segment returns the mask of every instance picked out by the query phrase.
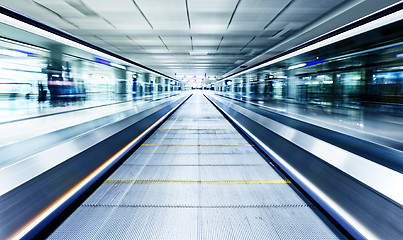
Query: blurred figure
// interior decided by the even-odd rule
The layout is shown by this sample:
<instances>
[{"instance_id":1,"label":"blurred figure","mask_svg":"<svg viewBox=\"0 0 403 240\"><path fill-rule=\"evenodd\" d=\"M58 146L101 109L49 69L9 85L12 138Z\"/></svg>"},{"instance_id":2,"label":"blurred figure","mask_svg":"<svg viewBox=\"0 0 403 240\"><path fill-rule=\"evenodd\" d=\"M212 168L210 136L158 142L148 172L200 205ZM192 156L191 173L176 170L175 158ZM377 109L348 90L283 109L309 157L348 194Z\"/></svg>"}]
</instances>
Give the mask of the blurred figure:
<instances>
[{"instance_id":1,"label":"blurred figure","mask_svg":"<svg viewBox=\"0 0 403 240\"><path fill-rule=\"evenodd\" d=\"M46 100L47 92L47 90L45 90L43 85L40 81L38 84L38 100L39 102L44 101Z\"/></svg>"}]
</instances>

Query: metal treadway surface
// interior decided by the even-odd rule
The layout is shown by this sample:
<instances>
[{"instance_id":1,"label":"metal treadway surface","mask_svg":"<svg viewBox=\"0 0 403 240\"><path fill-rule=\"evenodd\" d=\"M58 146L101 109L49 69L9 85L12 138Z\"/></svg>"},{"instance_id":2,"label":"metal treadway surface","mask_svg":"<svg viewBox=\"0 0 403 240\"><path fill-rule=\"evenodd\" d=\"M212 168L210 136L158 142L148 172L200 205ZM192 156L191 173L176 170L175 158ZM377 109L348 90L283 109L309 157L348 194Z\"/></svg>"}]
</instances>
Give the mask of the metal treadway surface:
<instances>
[{"instance_id":1,"label":"metal treadway surface","mask_svg":"<svg viewBox=\"0 0 403 240\"><path fill-rule=\"evenodd\" d=\"M243 138L237 131L201 93L195 93L127 160L73 213L50 235L48 239L341 239L345 238L315 206L311 203L279 172L260 155L252 144Z\"/></svg>"}]
</instances>

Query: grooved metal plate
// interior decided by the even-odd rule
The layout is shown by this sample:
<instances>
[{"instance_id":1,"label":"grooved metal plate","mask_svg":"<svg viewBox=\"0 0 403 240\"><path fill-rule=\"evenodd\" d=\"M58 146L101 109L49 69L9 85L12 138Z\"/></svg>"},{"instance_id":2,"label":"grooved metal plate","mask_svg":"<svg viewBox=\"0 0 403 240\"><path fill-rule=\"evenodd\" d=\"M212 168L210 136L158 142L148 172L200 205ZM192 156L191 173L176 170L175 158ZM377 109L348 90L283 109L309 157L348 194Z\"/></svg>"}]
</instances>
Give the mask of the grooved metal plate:
<instances>
[{"instance_id":1,"label":"grooved metal plate","mask_svg":"<svg viewBox=\"0 0 403 240\"><path fill-rule=\"evenodd\" d=\"M197 153L191 154L176 153L172 154L158 153L144 153L140 154L134 154L123 164L148 165L148 164L155 165L209 165L227 165L254 164L267 165L266 161L257 153L231 154L223 154L209 153L201 155Z\"/></svg>"},{"instance_id":2,"label":"grooved metal plate","mask_svg":"<svg viewBox=\"0 0 403 240\"><path fill-rule=\"evenodd\" d=\"M227 166L199 167L200 175L203 180L263 180L267 179L272 180L281 180L286 178L281 176L268 165L264 165L262 166Z\"/></svg>"},{"instance_id":3,"label":"grooved metal plate","mask_svg":"<svg viewBox=\"0 0 403 240\"><path fill-rule=\"evenodd\" d=\"M245 139L241 138L218 138L220 137L214 138L201 137L199 138L171 138L165 137L167 138L153 139L149 139L144 143L147 144L162 144L183 145L195 145L199 144L203 146L204 145L245 145L250 144Z\"/></svg>"},{"instance_id":4,"label":"grooved metal plate","mask_svg":"<svg viewBox=\"0 0 403 240\"><path fill-rule=\"evenodd\" d=\"M204 218L202 230L202 239L336 239L343 238L343 236L334 232L315 214L318 212L310 207L290 207L250 208L233 208L211 209L202 209L201 214Z\"/></svg>"},{"instance_id":5,"label":"grooved metal plate","mask_svg":"<svg viewBox=\"0 0 403 240\"><path fill-rule=\"evenodd\" d=\"M159 208L137 207L106 207L82 206L77 210L82 217L74 219L68 219L63 223L62 228L57 229L48 239L142 239L197 239L197 209L177 208Z\"/></svg>"},{"instance_id":6,"label":"grooved metal plate","mask_svg":"<svg viewBox=\"0 0 403 240\"><path fill-rule=\"evenodd\" d=\"M130 180L139 179L143 179L150 180L148 179L159 180L198 180L198 170L199 172L198 166L180 167L182 166L161 166L157 167L151 166L135 166L135 167L128 165L123 165L113 173L110 177L110 179L132 179Z\"/></svg>"},{"instance_id":7,"label":"grooved metal plate","mask_svg":"<svg viewBox=\"0 0 403 240\"><path fill-rule=\"evenodd\" d=\"M122 205L146 205L175 206L182 205L197 206L199 203L198 185L194 184L143 184L121 183L105 183L100 188L99 193L95 193L88 198L83 204L115 205L117 204ZM179 192L182 194L177 194Z\"/></svg>"},{"instance_id":8,"label":"grooved metal plate","mask_svg":"<svg viewBox=\"0 0 403 240\"><path fill-rule=\"evenodd\" d=\"M188 154L206 154L204 153L211 154L211 153L218 154L239 154L252 153L256 153L256 150L251 147L250 148L246 147L226 146L149 146L140 148L136 151L138 154L147 153L153 153L155 152L167 154L175 154L179 153Z\"/></svg>"},{"instance_id":9,"label":"grooved metal plate","mask_svg":"<svg viewBox=\"0 0 403 240\"><path fill-rule=\"evenodd\" d=\"M172 165L189 164L197 165L198 163L198 154L187 154L179 153L175 154L153 153L147 153L137 154L137 151L135 155L134 153L130 158L126 160L124 164L131 164L140 165L140 166L149 164L156 165Z\"/></svg>"},{"instance_id":10,"label":"grooved metal plate","mask_svg":"<svg viewBox=\"0 0 403 240\"><path fill-rule=\"evenodd\" d=\"M296 239L335 239L344 238L302 194L298 192L291 182L263 158L251 144L239 134L236 130L202 95L195 94L176 112L126 161L51 235L48 239Z\"/></svg>"}]
</instances>

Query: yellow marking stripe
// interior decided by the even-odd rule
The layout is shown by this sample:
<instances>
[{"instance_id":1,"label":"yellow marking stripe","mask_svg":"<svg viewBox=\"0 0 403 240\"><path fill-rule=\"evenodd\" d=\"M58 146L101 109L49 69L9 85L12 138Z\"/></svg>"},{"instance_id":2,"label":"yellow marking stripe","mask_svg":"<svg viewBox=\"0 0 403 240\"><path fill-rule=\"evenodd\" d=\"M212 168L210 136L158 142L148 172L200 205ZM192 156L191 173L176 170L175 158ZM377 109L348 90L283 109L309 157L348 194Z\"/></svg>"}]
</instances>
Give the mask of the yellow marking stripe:
<instances>
[{"instance_id":1,"label":"yellow marking stripe","mask_svg":"<svg viewBox=\"0 0 403 240\"><path fill-rule=\"evenodd\" d=\"M143 144L140 146L188 146L192 147L199 146L213 146L211 147L220 146L234 146L236 147L241 146L239 147L246 146L254 146L256 145L246 144L210 144L202 145L204 144L196 145L198 144L194 145L190 144L189 145L183 144Z\"/></svg>"},{"instance_id":2,"label":"yellow marking stripe","mask_svg":"<svg viewBox=\"0 0 403 240\"><path fill-rule=\"evenodd\" d=\"M291 183L291 181L289 180L209 180L203 180L199 181L195 180L141 180L119 179L108 179L104 181L106 182L104 183L123 183L144 184L173 184L177 183L184 184L254 184L275 183Z\"/></svg>"},{"instance_id":3,"label":"yellow marking stripe","mask_svg":"<svg viewBox=\"0 0 403 240\"><path fill-rule=\"evenodd\" d=\"M215 119L169 119L165 121L195 121L193 122L202 121L221 121L226 119L224 118L219 118Z\"/></svg>"},{"instance_id":4,"label":"yellow marking stripe","mask_svg":"<svg viewBox=\"0 0 403 240\"><path fill-rule=\"evenodd\" d=\"M200 129L202 128L198 129L181 129L165 128L160 128L156 130L164 131L175 130L175 131L178 130L183 130L187 131L191 130L195 131L193 130L235 130L233 129L206 129L208 128Z\"/></svg>"}]
</instances>

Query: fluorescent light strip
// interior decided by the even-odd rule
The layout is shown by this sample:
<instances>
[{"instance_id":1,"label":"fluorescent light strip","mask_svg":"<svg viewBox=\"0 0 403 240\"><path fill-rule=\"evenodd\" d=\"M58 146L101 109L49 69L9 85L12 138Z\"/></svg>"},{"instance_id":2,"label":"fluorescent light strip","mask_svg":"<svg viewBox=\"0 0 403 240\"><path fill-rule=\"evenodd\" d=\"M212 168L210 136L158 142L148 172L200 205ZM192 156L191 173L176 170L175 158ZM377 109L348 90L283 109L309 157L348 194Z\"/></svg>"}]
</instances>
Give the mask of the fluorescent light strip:
<instances>
[{"instance_id":1,"label":"fluorescent light strip","mask_svg":"<svg viewBox=\"0 0 403 240\"><path fill-rule=\"evenodd\" d=\"M11 44L20 46L25 47L29 47L31 49L36 49L34 50L49 52L49 50L41 47L37 46L22 42L20 42L10 39L3 37L0 36L0 41L2 41L6 43L11 43Z\"/></svg>"},{"instance_id":2,"label":"fluorescent light strip","mask_svg":"<svg viewBox=\"0 0 403 240\"><path fill-rule=\"evenodd\" d=\"M22 71L37 72L42 72L42 68L38 67L23 65L18 64L6 63L0 62L0 69L3 68L1 69L18 70Z\"/></svg>"},{"instance_id":3,"label":"fluorescent light strip","mask_svg":"<svg viewBox=\"0 0 403 240\"><path fill-rule=\"evenodd\" d=\"M308 64L304 63L300 63L302 64L293 65L288 68L288 70L296 69L299 68L304 67Z\"/></svg>"},{"instance_id":4,"label":"fluorescent light strip","mask_svg":"<svg viewBox=\"0 0 403 240\"><path fill-rule=\"evenodd\" d=\"M126 67L122 65L111 62L109 65L114 67L126 70Z\"/></svg>"},{"instance_id":5,"label":"fluorescent light strip","mask_svg":"<svg viewBox=\"0 0 403 240\"><path fill-rule=\"evenodd\" d=\"M119 62L122 62L122 60L115 57L94 49L78 43L76 42L60 36L56 34L46 31L38 27L33 26L29 24L18 20L3 14L0 14L0 22L20 29L29 32L58 42L96 55ZM150 72L153 74L166 78L167 77L158 73L150 71L146 69L142 70ZM126 63L137 68L141 68L142 67L136 66L129 62Z\"/></svg>"},{"instance_id":6,"label":"fluorescent light strip","mask_svg":"<svg viewBox=\"0 0 403 240\"><path fill-rule=\"evenodd\" d=\"M19 51L8 49L1 49L0 51L0 55L3 55L13 57L27 57L29 56L28 53L26 53Z\"/></svg>"},{"instance_id":7,"label":"fluorescent light strip","mask_svg":"<svg viewBox=\"0 0 403 240\"><path fill-rule=\"evenodd\" d=\"M346 31L334 36L308 46L285 55L267 62L261 64L252 68L242 71L232 76L226 77L217 82L220 82L229 78L233 78L242 74L273 64L310 51L329 45L360 34L369 31L403 19L403 9L380 18L357 27ZM383 9L377 12L385 10ZM371 14L372 15L378 12ZM395 4L399 4L400 2ZM358 21L362 19L356 20Z\"/></svg>"}]
</instances>

